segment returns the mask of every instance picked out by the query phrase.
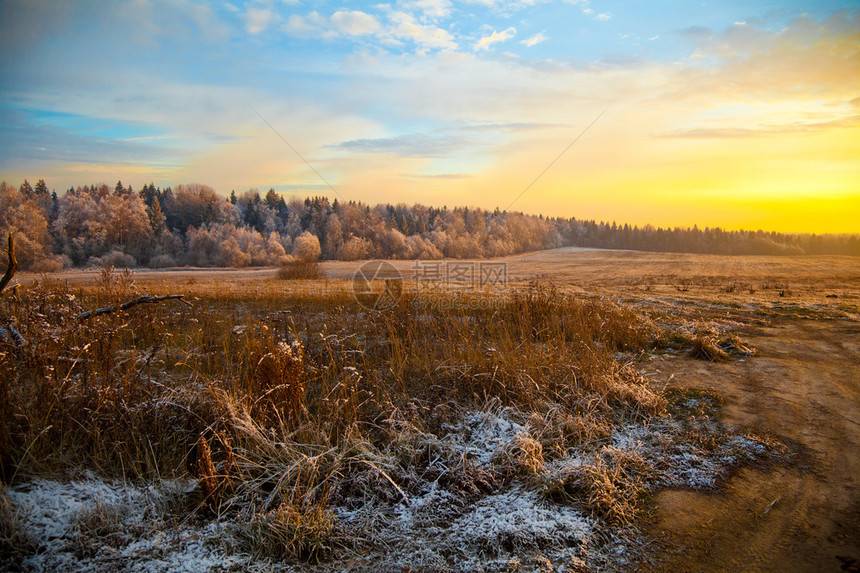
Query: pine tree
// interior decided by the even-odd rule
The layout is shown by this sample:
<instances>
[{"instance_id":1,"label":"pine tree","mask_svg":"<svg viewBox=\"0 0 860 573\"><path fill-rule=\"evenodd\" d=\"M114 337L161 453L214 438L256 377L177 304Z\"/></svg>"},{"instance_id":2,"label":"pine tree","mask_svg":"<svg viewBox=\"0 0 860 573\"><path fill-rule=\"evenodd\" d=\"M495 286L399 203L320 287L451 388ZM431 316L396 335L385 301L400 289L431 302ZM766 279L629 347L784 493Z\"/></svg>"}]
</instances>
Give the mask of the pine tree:
<instances>
[{"instance_id":1,"label":"pine tree","mask_svg":"<svg viewBox=\"0 0 860 573\"><path fill-rule=\"evenodd\" d=\"M151 227L153 232L153 236L158 237L167 228L165 223L166 219L161 208L160 202L156 200L147 208Z\"/></svg>"},{"instance_id":2,"label":"pine tree","mask_svg":"<svg viewBox=\"0 0 860 573\"><path fill-rule=\"evenodd\" d=\"M277 209L279 201L279 195L275 192L274 188L270 188L265 197L265 203L273 209Z\"/></svg>"},{"instance_id":3,"label":"pine tree","mask_svg":"<svg viewBox=\"0 0 860 573\"><path fill-rule=\"evenodd\" d=\"M38 197L45 197L49 196L49 191L45 182L44 179L39 179L35 187L35 195Z\"/></svg>"},{"instance_id":4,"label":"pine tree","mask_svg":"<svg viewBox=\"0 0 860 573\"><path fill-rule=\"evenodd\" d=\"M26 179L22 184L19 189L20 194L26 199L33 198L34 194L33 189L30 183Z\"/></svg>"}]
</instances>

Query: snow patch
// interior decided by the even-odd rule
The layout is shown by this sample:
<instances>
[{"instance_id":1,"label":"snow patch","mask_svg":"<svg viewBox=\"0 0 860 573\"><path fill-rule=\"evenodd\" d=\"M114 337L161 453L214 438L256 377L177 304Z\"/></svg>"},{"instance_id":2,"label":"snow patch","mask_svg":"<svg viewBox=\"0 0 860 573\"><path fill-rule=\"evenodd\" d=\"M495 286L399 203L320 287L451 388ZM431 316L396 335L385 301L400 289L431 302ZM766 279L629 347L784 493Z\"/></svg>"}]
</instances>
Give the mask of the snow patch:
<instances>
[{"instance_id":1,"label":"snow patch","mask_svg":"<svg viewBox=\"0 0 860 573\"><path fill-rule=\"evenodd\" d=\"M539 499L537 492L516 487L503 493L487 496L474 505L471 511L460 518L450 527L449 534L484 551L494 555L502 549L514 551L560 545L569 546L583 541L593 533L595 526L594 520L571 507L549 504Z\"/></svg>"},{"instance_id":2,"label":"snow patch","mask_svg":"<svg viewBox=\"0 0 860 573\"><path fill-rule=\"evenodd\" d=\"M506 409L499 413L485 412L473 412L465 417L462 424L453 428L456 434L449 434L444 440L450 442L460 442L454 445L461 447L464 455L473 459L479 467L491 465L491 461L495 452L515 438L518 433L524 433L526 428L511 419L510 412Z\"/></svg>"},{"instance_id":3,"label":"snow patch","mask_svg":"<svg viewBox=\"0 0 860 573\"><path fill-rule=\"evenodd\" d=\"M105 571L168 571L206 572L235 569L249 562L251 556L240 554L228 554L220 547L227 534L223 525L214 521L199 526L173 522L169 513L170 501L184 495L194 483L186 481L166 481L144 487L108 482L91 476L84 480L62 483L40 479L7 488L7 494L20 519L21 531L39 544L36 553L25 558L21 564L23 570L84 572Z\"/></svg>"}]
</instances>

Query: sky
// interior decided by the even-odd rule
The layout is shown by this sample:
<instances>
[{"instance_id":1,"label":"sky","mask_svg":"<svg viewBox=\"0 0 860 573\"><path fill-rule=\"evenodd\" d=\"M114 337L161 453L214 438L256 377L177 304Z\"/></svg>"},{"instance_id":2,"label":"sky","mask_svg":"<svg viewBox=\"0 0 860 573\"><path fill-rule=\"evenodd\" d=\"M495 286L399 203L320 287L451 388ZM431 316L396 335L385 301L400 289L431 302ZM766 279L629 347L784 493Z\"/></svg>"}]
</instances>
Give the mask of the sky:
<instances>
[{"instance_id":1,"label":"sky","mask_svg":"<svg viewBox=\"0 0 860 573\"><path fill-rule=\"evenodd\" d=\"M59 193L71 186L122 180L126 185L204 183L222 194L272 188L289 195L322 194L337 200L477 207L654 226L714 226L794 232L860 232L860 1L782 1L446 0L395 0L386 3L345 0L265 0L202 2L187 0L78 1L0 0L0 178L14 185L42 178Z\"/></svg>"}]
</instances>

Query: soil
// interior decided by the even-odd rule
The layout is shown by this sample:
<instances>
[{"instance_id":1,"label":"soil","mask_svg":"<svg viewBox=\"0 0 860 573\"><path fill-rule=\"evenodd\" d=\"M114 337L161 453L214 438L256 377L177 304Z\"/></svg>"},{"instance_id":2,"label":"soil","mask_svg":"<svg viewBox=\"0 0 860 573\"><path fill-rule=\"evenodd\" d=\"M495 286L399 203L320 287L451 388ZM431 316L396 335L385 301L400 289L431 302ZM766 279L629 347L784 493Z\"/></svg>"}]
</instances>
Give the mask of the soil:
<instances>
[{"instance_id":1,"label":"soil","mask_svg":"<svg viewBox=\"0 0 860 573\"><path fill-rule=\"evenodd\" d=\"M650 367L673 385L715 389L724 399L721 415L726 424L749 432L772 435L790 446L792 463L768 468L745 467L737 471L716 493L669 490L657 494L650 534L665 550L650 563L641 564L648 571L814 572L842 570L843 561L836 556L860 559L860 323L856 320L823 320L782 318L744 332L747 339L759 350L756 357L724 363L706 362L686 357L661 356L654 359Z\"/></svg>"}]
</instances>

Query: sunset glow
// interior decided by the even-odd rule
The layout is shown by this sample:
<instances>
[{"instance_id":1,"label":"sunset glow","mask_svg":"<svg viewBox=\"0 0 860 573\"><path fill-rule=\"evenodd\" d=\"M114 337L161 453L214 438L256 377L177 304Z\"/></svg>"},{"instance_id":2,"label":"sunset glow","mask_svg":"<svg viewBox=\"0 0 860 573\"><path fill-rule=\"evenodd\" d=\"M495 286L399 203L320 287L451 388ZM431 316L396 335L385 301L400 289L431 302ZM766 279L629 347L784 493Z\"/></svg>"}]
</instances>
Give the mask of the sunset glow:
<instances>
[{"instance_id":1,"label":"sunset glow","mask_svg":"<svg viewBox=\"0 0 860 573\"><path fill-rule=\"evenodd\" d=\"M477 206L642 225L747 228L792 232L860 232L860 10L853 1L803 2L638 3L610 1L402 0L394 3L273 1L199 3L186 0L63 3L16 0L0 3L0 90L0 178L14 185L42 178L59 193L73 185L122 181L135 187L201 182L226 195L253 187L367 202ZM580 138L535 182L536 177L582 133Z\"/></svg>"}]
</instances>

